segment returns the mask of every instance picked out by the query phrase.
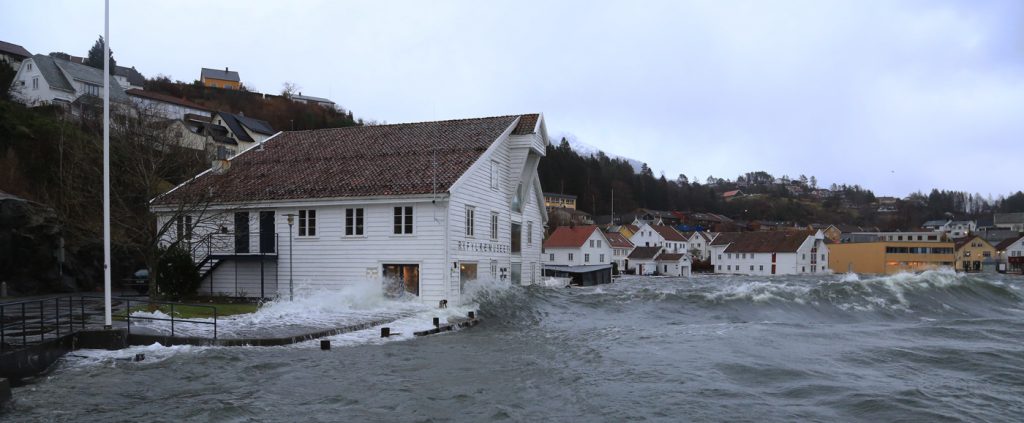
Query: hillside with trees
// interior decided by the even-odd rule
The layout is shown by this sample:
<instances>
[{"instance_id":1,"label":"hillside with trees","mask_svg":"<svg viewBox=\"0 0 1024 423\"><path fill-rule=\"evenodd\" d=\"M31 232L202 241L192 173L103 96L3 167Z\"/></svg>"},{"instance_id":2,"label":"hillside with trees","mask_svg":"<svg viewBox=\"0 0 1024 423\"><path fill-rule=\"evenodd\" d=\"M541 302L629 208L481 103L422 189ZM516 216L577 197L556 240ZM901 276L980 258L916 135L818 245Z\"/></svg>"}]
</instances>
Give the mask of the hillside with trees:
<instances>
[{"instance_id":1,"label":"hillside with trees","mask_svg":"<svg viewBox=\"0 0 1024 423\"><path fill-rule=\"evenodd\" d=\"M778 177L763 171L748 172L732 180L710 176L702 183L681 174L672 179L655 175L645 163L637 173L626 160L611 158L601 152L580 155L564 139L548 148L546 156L538 166L541 181L545 191L577 196L577 208L597 216L607 216L611 214L622 215L638 208L672 211L720 213L740 221L784 221L805 225L813 223L836 224L843 223L892 230L913 229L930 219L990 217L992 212L1024 211L1024 193L1019 192L1008 197L994 199L966 192L933 190L928 194L913 193L903 199L889 199L895 210L879 212L879 200L872 191L857 185L833 184L827 188L818 187L816 176ZM727 201L723 199L722 193L740 189L744 195Z\"/></svg>"}]
</instances>

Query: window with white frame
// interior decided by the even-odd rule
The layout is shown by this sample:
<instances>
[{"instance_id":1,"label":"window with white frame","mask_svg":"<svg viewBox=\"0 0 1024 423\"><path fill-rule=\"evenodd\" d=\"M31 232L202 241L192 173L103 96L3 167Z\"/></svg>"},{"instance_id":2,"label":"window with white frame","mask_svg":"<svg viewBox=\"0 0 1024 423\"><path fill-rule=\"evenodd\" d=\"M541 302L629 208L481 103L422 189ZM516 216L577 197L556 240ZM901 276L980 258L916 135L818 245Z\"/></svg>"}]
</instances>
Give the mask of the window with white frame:
<instances>
[{"instance_id":1,"label":"window with white frame","mask_svg":"<svg viewBox=\"0 0 1024 423\"><path fill-rule=\"evenodd\" d=\"M27 66L27 70L30 71L32 70L32 63L28 63Z\"/></svg>"},{"instance_id":2,"label":"window with white frame","mask_svg":"<svg viewBox=\"0 0 1024 423\"><path fill-rule=\"evenodd\" d=\"M589 239L589 246L590 248L594 248L595 246L595 240L591 239L590 241Z\"/></svg>"},{"instance_id":3,"label":"window with white frame","mask_svg":"<svg viewBox=\"0 0 1024 423\"><path fill-rule=\"evenodd\" d=\"M33 90L38 90L39 86L39 81L38 77L33 77Z\"/></svg>"},{"instance_id":4,"label":"window with white frame","mask_svg":"<svg viewBox=\"0 0 1024 423\"><path fill-rule=\"evenodd\" d=\"M590 261L590 255L589 253L585 253L584 256L584 261L585 263L589 263Z\"/></svg>"},{"instance_id":5,"label":"window with white frame","mask_svg":"<svg viewBox=\"0 0 1024 423\"><path fill-rule=\"evenodd\" d=\"M498 233L499 225L499 212L491 212L490 233L490 240L497 240L499 232Z\"/></svg>"},{"instance_id":6,"label":"window with white frame","mask_svg":"<svg viewBox=\"0 0 1024 423\"><path fill-rule=\"evenodd\" d=\"M574 260L574 254L572 253L568 253L568 261L570 261L570 262Z\"/></svg>"},{"instance_id":7,"label":"window with white frame","mask_svg":"<svg viewBox=\"0 0 1024 423\"><path fill-rule=\"evenodd\" d=\"M316 210L311 209L307 210L298 210L298 237L312 237L316 236Z\"/></svg>"},{"instance_id":8,"label":"window with white frame","mask_svg":"<svg viewBox=\"0 0 1024 423\"><path fill-rule=\"evenodd\" d=\"M491 161L490 166L490 186L492 190L499 190L499 175L500 167L498 161Z\"/></svg>"},{"instance_id":9,"label":"window with white frame","mask_svg":"<svg viewBox=\"0 0 1024 423\"><path fill-rule=\"evenodd\" d=\"M490 263L490 271L492 280L497 280L498 272L498 268L497 261L495 260L491 260Z\"/></svg>"},{"instance_id":10,"label":"window with white frame","mask_svg":"<svg viewBox=\"0 0 1024 423\"><path fill-rule=\"evenodd\" d=\"M364 208L347 208L345 211L345 236L360 236L364 235Z\"/></svg>"},{"instance_id":11,"label":"window with white frame","mask_svg":"<svg viewBox=\"0 0 1024 423\"><path fill-rule=\"evenodd\" d=\"M550 253L549 256L549 261L553 261L552 262L555 260L555 255L554 253Z\"/></svg>"},{"instance_id":12,"label":"window with white frame","mask_svg":"<svg viewBox=\"0 0 1024 423\"><path fill-rule=\"evenodd\" d=\"M605 255L604 254L600 254L599 257L599 263L604 263L605 259Z\"/></svg>"},{"instance_id":13,"label":"window with white frame","mask_svg":"<svg viewBox=\"0 0 1024 423\"><path fill-rule=\"evenodd\" d=\"M527 245L532 245L533 235L533 222L528 220L527 225Z\"/></svg>"},{"instance_id":14,"label":"window with white frame","mask_svg":"<svg viewBox=\"0 0 1024 423\"><path fill-rule=\"evenodd\" d=\"M413 206L405 206L403 207L394 207L393 234L413 234Z\"/></svg>"},{"instance_id":15,"label":"window with white frame","mask_svg":"<svg viewBox=\"0 0 1024 423\"><path fill-rule=\"evenodd\" d=\"M471 206L466 206L465 211L465 235L468 237L473 237L474 235L475 207Z\"/></svg>"}]
</instances>

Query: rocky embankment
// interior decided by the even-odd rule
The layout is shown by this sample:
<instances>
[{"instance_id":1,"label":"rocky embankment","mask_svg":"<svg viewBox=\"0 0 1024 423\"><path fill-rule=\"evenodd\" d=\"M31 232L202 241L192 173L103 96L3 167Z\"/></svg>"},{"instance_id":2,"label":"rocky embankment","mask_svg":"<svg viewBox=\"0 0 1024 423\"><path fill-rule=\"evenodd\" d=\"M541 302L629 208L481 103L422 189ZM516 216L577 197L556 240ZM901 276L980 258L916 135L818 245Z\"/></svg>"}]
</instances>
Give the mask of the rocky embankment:
<instances>
[{"instance_id":1,"label":"rocky embankment","mask_svg":"<svg viewBox=\"0 0 1024 423\"><path fill-rule=\"evenodd\" d=\"M55 212L49 207L0 191L0 282L7 282L8 295L25 295L93 290L102 276L102 245L98 240L93 245L65 246L62 235L62 228Z\"/></svg>"}]
</instances>

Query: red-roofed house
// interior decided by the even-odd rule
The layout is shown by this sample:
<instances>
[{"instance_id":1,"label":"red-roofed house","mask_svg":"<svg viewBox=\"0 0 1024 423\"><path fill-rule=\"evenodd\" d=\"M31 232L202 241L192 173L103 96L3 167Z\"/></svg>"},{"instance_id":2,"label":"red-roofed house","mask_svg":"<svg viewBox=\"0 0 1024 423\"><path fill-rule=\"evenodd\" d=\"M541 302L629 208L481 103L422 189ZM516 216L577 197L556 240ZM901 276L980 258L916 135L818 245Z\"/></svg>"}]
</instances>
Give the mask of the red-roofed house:
<instances>
[{"instance_id":1,"label":"red-roofed house","mask_svg":"<svg viewBox=\"0 0 1024 423\"><path fill-rule=\"evenodd\" d=\"M545 265L581 266L582 265L609 264L613 253L611 245L604 233L597 226L591 225L570 227L565 226L557 228L543 244Z\"/></svg>"},{"instance_id":2,"label":"red-roofed house","mask_svg":"<svg viewBox=\"0 0 1024 423\"><path fill-rule=\"evenodd\" d=\"M577 285L591 285L611 282L611 261L613 250L607 236L599 227L592 225L582 226L563 226L556 229L543 244L544 276L571 278L571 283Z\"/></svg>"},{"instance_id":3,"label":"red-roofed house","mask_svg":"<svg viewBox=\"0 0 1024 423\"><path fill-rule=\"evenodd\" d=\"M619 232L604 232L612 249L612 261L615 265L614 269L621 273L627 269L626 262L627 258L634 248L634 244Z\"/></svg>"},{"instance_id":4,"label":"red-roofed house","mask_svg":"<svg viewBox=\"0 0 1024 423\"><path fill-rule=\"evenodd\" d=\"M519 285L539 282L543 230L547 221L537 166L549 143L543 118L536 114L442 121L282 132L226 161L228 165L204 172L151 201L151 209L158 215L157 227L166 230L160 244L193 245L193 256L203 271L200 292L269 297L289 294L292 283L297 291L331 291L353 286L407 292L430 304L444 299L454 304L462 302L467 285L486 278Z\"/></svg>"}]
</instances>

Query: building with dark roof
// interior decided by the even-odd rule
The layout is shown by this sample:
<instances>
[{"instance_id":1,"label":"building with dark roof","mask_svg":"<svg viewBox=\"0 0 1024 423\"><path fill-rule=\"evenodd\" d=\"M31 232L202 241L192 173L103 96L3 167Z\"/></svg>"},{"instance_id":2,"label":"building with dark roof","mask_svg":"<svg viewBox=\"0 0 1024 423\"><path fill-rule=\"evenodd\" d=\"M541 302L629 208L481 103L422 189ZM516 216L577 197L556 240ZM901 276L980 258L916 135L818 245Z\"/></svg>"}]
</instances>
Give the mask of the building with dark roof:
<instances>
[{"instance_id":1,"label":"building with dark roof","mask_svg":"<svg viewBox=\"0 0 1024 423\"><path fill-rule=\"evenodd\" d=\"M281 132L158 197L150 203L161 225L178 225L178 217L187 215L197 228L191 231L169 230L160 243L165 246L178 242L207 245L195 262L204 266L202 291L268 296L289 292L289 280L299 289L330 290L361 284L393 288L432 303L445 299L458 304L478 278L514 284L538 283L541 273L541 250L546 217L537 166L549 143L546 126L540 115L516 115L484 118Z\"/></svg>"},{"instance_id":2,"label":"building with dark roof","mask_svg":"<svg viewBox=\"0 0 1024 423\"><path fill-rule=\"evenodd\" d=\"M64 104L68 105L84 97L102 98L103 92L104 75L102 70L56 57L38 54L22 61L13 83L16 98L28 105ZM112 77L110 91L110 98L112 103L128 104L129 99L120 84Z\"/></svg>"},{"instance_id":3,"label":"building with dark roof","mask_svg":"<svg viewBox=\"0 0 1024 423\"><path fill-rule=\"evenodd\" d=\"M217 69L201 68L200 82L207 87L230 89L237 90L241 88L240 74L236 71L232 71L226 66L223 71Z\"/></svg>"},{"instance_id":4,"label":"building with dark roof","mask_svg":"<svg viewBox=\"0 0 1024 423\"><path fill-rule=\"evenodd\" d=\"M19 68L22 61L32 56L25 48L19 45L3 41L0 41L0 62L5 62L13 68L16 72Z\"/></svg>"},{"instance_id":5,"label":"building with dark roof","mask_svg":"<svg viewBox=\"0 0 1024 423\"><path fill-rule=\"evenodd\" d=\"M217 111L212 115L212 123L228 128L230 132L230 136L238 142L242 150L248 148L269 138L277 132L273 129L269 123L263 120L244 116L244 114L235 114Z\"/></svg>"},{"instance_id":6,"label":"building with dark roof","mask_svg":"<svg viewBox=\"0 0 1024 423\"><path fill-rule=\"evenodd\" d=\"M331 100L326 98L311 96L304 95L300 92L296 95L292 95L288 96L290 100L295 102L307 104L316 104L322 107L333 108L337 105Z\"/></svg>"},{"instance_id":7,"label":"building with dark roof","mask_svg":"<svg viewBox=\"0 0 1024 423\"><path fill-rule=\"evenodd\" d=\"M829 272L828 265L829 248L826 246L824 234L820 231L808 230L794 230L790 231L744 232L720 233L711 243L711 260L715 273L755 275L785 275L820 274Z\"/></svg>"}]
</instances>

